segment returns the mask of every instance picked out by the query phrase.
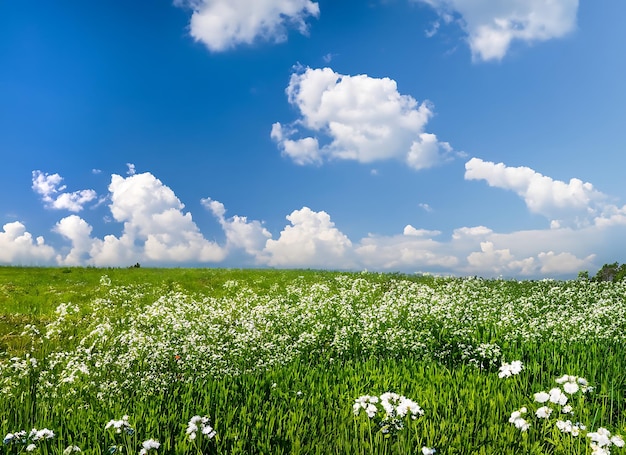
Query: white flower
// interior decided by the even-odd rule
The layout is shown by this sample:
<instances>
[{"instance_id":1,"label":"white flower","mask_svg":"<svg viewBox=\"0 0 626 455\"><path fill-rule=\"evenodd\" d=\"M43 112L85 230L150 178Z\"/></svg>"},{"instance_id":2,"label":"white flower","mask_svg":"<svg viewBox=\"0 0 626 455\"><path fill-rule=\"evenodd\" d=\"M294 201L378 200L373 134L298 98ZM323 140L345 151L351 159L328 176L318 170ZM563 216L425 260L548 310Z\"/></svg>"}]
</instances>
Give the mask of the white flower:
<instances>
[{"instance_id":1,"label":"white flower","mask_svg":"<svg viewBox=\"0 0 626 455\"><path fill-rule=\"evenodd\" d=\"M422 447L421 451L423 455L431 455L435 454L436 450L437 449L431 448L429 448L425 446L423 447Z\"/></svg>"},{"instance_id":2,"label":"white flower","mask_svg":"<svg viewBox=\"0 0 626 455\"><path fill-rule=\"evenodd\" d=\"M568 405L566 405L561 408L561 412L565 414L573 414L573 411L572 406Z\"/></svg>"},{"instance_id":3,"label":"white flower","mask_svg":"<svg viewBox=\"0 0 626 455\"><path fill-rule=\"evenodd\" d=\"M74 452L82 452L80 448L78 446L70 445L63 451L63 455L69 455Z\"/></svg>"},{"instance_id":4,"label":"white flower","mask_svg":"<svg viewBox=\"0 0 626 455\"><path fill-rule=\"evenodd\" d=\"M576 379L576 377L574 376L564 375L561 377L556 379L555 382L559 383L557 384L562 384L569 381L575 381Z\"/></svg>"},{"instance_id":5,"label":"white flower","mask_svg":"<svg viewBox=\"0 0 626 455\"><path fill-rule=\"evenodd\" d=\"M572 424L570 420L565 421L561 420L557 420L556 423L556 427L562 432L566 433L571 432L572 426Z\"/></svg>"},{"instance_id":6,"label":"white flower","mask_svg":"<svg viewBox=\"0 0 626 455\"><path fill-rule=\"evenodd\" d=\"M550 415L552 413L552 409L547 406L543 406L543 407L538 408L535 414L538 418L542 418L547 419Z\"/></svg>"},{"instance_id":7,"label":"white flower","mask_svg":"<svg viewBox=\"0 0 626 455\"><path fill-rule=\"evenodd\" d=\"M187 427L186 432L190 440L195 440L197 435L197 431L200 430L202 434L209 438L213 438L217 434L215 430L210 425L208 417L193 416L190 420Z\"/></svg>"},{"instance_id":8,"label":"white flower","mask_svg":"<svg viewBox=\"0 0 626 455\"><path fill-rule=\"evenodd\" d=\"M510 419L509 417L509 422L514 424L516 427L522 431L526 431L530 428L530 424L521 416L527 412L526 406L519 410L512 413Z\"/></svg>"},{"instance_id":9,"label":"white flower","mask_svg":"<svg viewBox=\"0 0 626 455\"><path fill-rule=\"evenodd\" d=\"M558 388L554 388L549 391L550 399L549 397L550 402L561 405L562 406L566 404L568 400L568 397L562 392L560 388L556 387Z\"/></svg>"},{"instance_id":10,"label":"white flower","mask_svg":"<svg viewBox=\"0 0 626 455\"><path fill-rule=\"evenodd\" d=\"M595 432L586 433L588 437L600 448L609 446L612 444L610 431L605 428L601 427Z\"/></svg>"},{"instance_id":11,"label":"white flower","mask_svg":"<svg viewBox=\"0 0 626 455\"><path fill-rule=\"evenodd\" d=\"M590 446L592 450L592 455L610 455L610 451L606 448L601 447L594 443L591 443Z\"/></svg>"},{"instance_id":12,"label":"white flower","mask_svg":"<svg viewBox=\"0 0 626 455\"><path fill-rule=\"evenodd\" d=\"M33 442L26 447L26 451L28 452L32 452L32 451L36 450L37 447Z\"/></svg>"},{"instance_id":13,"label":"white flower","mask_svg":"<svg viewBox=\"0 0 626 455\"><path fill-rule=\"evenodd\" d=\"M376 414L377 413L377 409L375 405L371 403L369 403L366 408L365 411L369 418L373 418Z\"/></svg>"},{"instance_id":14,"label":"white flower","mask_svg":"<svg viewBox=\"0 0 626 455\"><path fill-rule=\"evenodd\" d=\"M542 392L536 393L534 394L534 398L536 402L540 403L544 403L548 401L550 398L550 394L547 393L543 391Z\"/></svg>"},{"instance_id":15,"label":"white flower","mask_svg":"<svg viewBox=\"0 0 626 455\"><path fill-rule=\"evenodd\" d=\"M34 441L40 440L43 439L50 439L54 438L55 435L53 431L46 428L39 430L35 428L33 428L29 434L29 438L30 438Z\"/></svg>"},{"instance_id":16,"label":"white flower","mask_svg":"<svg viewBox=\"0 0 626 455\"><path fill-rule=\"evenodd\" d=\"M510 376L519 374L523 368L523 363L518 360L508 363L503 363L501 367L499 368L499 372L498 376L501 378L510 377Z\"/></svg>"},{"instance_id":17,"label":"white flower","mask_svg":"<svg viewBox=\"0 0 626 455\"><path fill-rule=\"evenodd\" d=\"M566 382L563 384L563 388L566 393L570 394L570 395L575 393L579 390L579 386L577 382Z\"/></svg>"},{"instance_id":18,"label":"white flower","mask_svg":"<svg viewBox=\"0 0 626 455\"><path fill-rule=\"evenodd\" d=\"M121 433L123 429L126 433L132 434L133 430L128 420L130 416L125 415L119 420L111 420L105 425L105 429L114 428L116 433Z\"/></svg>"},{"instance_id":19,"label":"white flower","mask_svg":"<svg viewBox=\"0 0 626 455\"><path fill-rule=\"evenodd\" d=\"M156 440L152 439L148 439L142 443L142 448L139 454L140 455L146 455L151 450L156 450L160 447L160 443Z\"/></svg>"},{"instance_id":20,"label":"white flower","mask_svg":"<svg viewBox=\"0 0 626 455\"><path fill-rule=\"evenodd\" d=\"M623 447L625 443L622 437L618 435L614 435L616 436L612 436L610 440L611 440L612 444L618 447Z\"/></svg>"},{"instance_id":21,"label":"white flower","mask_svg":"<svg viewBox=\"0 0 626 455\"><path fill-rule=\"evenodd\" d=\"M202 429L202 434L208 436L209 438L213 438L216 434L216 432L211 426L207 424Z\"/></svg>"}]
</instances>

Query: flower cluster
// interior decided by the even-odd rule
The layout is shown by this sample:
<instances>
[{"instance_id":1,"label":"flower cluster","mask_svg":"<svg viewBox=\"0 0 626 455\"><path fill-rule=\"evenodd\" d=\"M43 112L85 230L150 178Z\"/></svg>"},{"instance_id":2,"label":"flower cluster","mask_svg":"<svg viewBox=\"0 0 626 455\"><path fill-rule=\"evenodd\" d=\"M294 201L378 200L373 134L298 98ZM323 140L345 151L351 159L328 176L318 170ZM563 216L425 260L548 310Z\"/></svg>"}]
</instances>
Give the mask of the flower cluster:
<instances>
[{"instance_id":1,"label":"flower cluster","mask_svg":"<svg viewBox=\"0 0 626 455\"><path fill-rule=\"evenodd\" d=\"M503 363L499 369L498 377L502 378L506 378L514 375L518 375L524 368L523 364L519 359L510 363Z\"/></svg>"},{"instance_id":2,"label":"flower cluster","mask_svg":"<svg viewBox=\"0 0 626 455\"><path fill-rule=\"evenodd\" d=\"M32 452L36 450L41 442L53 439L56 435L53 431L46 428L39 430L34 428L28 433L24 430L13 433L8 433L3 440L3 445L16 446L23 446L26 452ZM17 449L19 453L21 450Z\"/></svg>"},{"instance_id":3,"label":"flower cluster","mask_svg":"<svg viewBox=\"0 0 626 455\"><path fill-rule=\"evenodd\" d=\"M554 380L559 386L546 391L534 393L534 402L539 404L534 414L539 419L548 420L555 415L574 415L574 408L568 403L575 394L586 394L594 390L585 378L571 375L564 375ZM609 455L611 446L624 447L624 439L618 435L611 435L610 431L605 428L600 428L594 432L587 431L587 427L580 422L574 422L557 417L554 422L555 427L563 434L567 434L573 437L577 437L586 431L586 435L590 440L591 455ZM512 413L509 421L522 431L527 431L530 427L530 423L522 416L527 413L528 408L524 407Z\"/></svg>"},{"instance_id":4,"label":"flower cluster","mask_svg":"<svg viewBox=\"0 0 626 455\"><path fill-rule=\"evenodd\" d=\"M197 435L198 430L203 435L210 439L216 436L216 432L210 424L210 420L207 416L201 417L196 415L191 418L189 422L187 427L186 432L190 440L195 440Z\"/></svg>"},{"instance_id":5,"label":"flower cluster","mask_svg":"<svg viewBox=\"0 0 626 455\"><path fill-rule=\"evenodd\" d=\"M587 437L591 440L590 446L592 450L592 455L606 455L610 454L610 446L623 447L625 443L623 438L618 435L611 435L610 431L605 428L601 427L595 432L591 432L587 433Z\"/></svg>"},{"instance_id":6,"label":"flower cluster","mask_svg":"<svg viewBox=\"0 0 626 455\"><path fill-rule=\"evenodd\" d=\"M125 415L119 420L111 420L105 425L105 429L113 428L118 435L123 432L128 435L133 435L134 431L129 422L129 415Z\"/></svg>"},{"instance_id":7,"label":"flower cluster","mask_svg":"<svg viewBox=\"0 0 626 455\"><path fill-rule=\"evenodd\" d=\"M381 432L386 435L393 435L404 427L403 419L408 416L413 420L425 414L423 409L414 401L396 393L391 392L387 392L378 397L376 396L364 395L356 399L353 405L353 413L358 416L362 409L370 419L377 418Z\"/></svg>"},{"instance_id":8,"label":"flower cluster","mask_svg":"<svg viewBox=\"0 0 626 455\"><path fill-rule=\"evenodd\" d=\"M513 412L509 418L509 422L515 425L515 427L522 431L527 431L530 427L530 423L523 417L528 411L526 407L523 407L518 410Z\"/></svg>"},{"instance_id":9,"label":"flower cluster","mask_svg":"<svg viewBox=\"0 0 626 455\"><path fill-rule=\"evenodd\" d=\"M142 443L142 448L139 453L139 455L147 455L151 450L155 451L159 449L160 445L160 443L156 440L152 439L148 439Z\"/></svg>"}]
</instances>

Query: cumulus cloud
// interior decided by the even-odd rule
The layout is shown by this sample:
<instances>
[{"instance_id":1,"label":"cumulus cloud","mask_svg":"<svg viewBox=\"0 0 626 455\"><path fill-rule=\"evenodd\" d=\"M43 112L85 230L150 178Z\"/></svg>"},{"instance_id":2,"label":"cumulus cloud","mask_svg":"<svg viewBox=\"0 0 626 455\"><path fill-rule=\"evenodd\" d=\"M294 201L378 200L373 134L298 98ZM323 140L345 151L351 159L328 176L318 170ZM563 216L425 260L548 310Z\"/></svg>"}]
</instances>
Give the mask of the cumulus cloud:
<instances>
[{"instance_id":1,"label":"cumulus cloud","mask_svg":"<svg viewBox=\"0 0 626 455\"><path fill-rule=\"evenodd\" d=\"M45 244L44 238L40 236L35 238L27 231L25 225L18 221L5 224L0 232L0 263L14 265L45 265L51 263L55 254L55 250L50 246Z\"/></svg>"},{"instance_id":2,"label":"cumulus cloud","mask_svg":"<svg viewBox=\"0 0 626 455\"><path fill-rule=\"evenodd\" d=\"M58 263L62 265L73 266L79 266L89 261L89 255L94 244L94 239L91 238L92 227L85 221L77 215L71 215L60 220L53 229L53 231L68 239L72 245L70 252L64 256L59 253L56 258Z\"/></svg>"},{"instance_id":3,"label":"cumulus cloud","mask_svg":"<svg viewBox=\"0 0 626 455\"><path fill-rule=\"evenodd\" d=\"M348 237L335 227L328 214L324 211L316 212L305 206L299 210L295 210L286 217L291 224L285 227L277 240L268 239L264 251L265 261L269 266L286 267L321 267L339 269L354 267L351 257L352 244Z\"/></svg>"},{"instance_id":4,"label":"cumulus cloud","mask_svg":"<svg viewBox=\"0 0 626 455\"><path fill-rule=\"evenodd\" d=\"M284 125L279 122L273 123L271 137L278 145L284 155L290 158L297 164L320 164L326 159L354 160L363 163L392 159L401 160L414 169L423 169L435 166L453 158L455 153L449 143L439 141L435 135L424 131L426 125L433 114L432 105L428 102L418 103L412 96L399 94L396 82L389 78L376 78L365 75L348 76L337 73L330 68L316 69L307 68L293 73L286 91L289 103L298 110L300 117L290 125Z\"/></svg>"},{"instance_id":5,"label":"cumulus cloud","mask_svg":"<svg viewBox=\"0 0 626 455\"><path fill-rule=\"evenodd\" d=\"M441 232L417 229L409 225L405 227L402 235L388 236L375 236L371 235L362 239L355 248L355 252L361 264L369 269L393 271L400 271L447 270L449 274L459 265L459 259L446 251L446 244L433 238L439 236Z\"/></svg>"},{"instance_id":6,"label":"cumulus cloud","mask_svg":"<svg viewBox=\"0 0 626 455\"><path fill-rule=\"evenodd\" d=\"M410 225L406 225L403 231L403 235L408 236L422 237L425 236L436 236L442 233L439 231L434 231L423 229L418 229L409 224Z\"/></svg>"},{"instance_id":7,"label":"cumulus cloud","mask_svg":"<svg viewBox=\"0 0 626 455\"><path fill-rule=\"evenodd\" d=\"M225 217L226 209L222 203L211 198L201 199L202 205L208 209L218 220L226 235L227 242L226 249L231 250L232 248L244 250L247 254L259 259L266 243L267 239L271 238L271 233L263 226L261 222L256 220L248 221L247 217L243 216L235 216L228 218Z\"/></svg>"},{"instance_id":8,"label":"cumulus cloud","mask_svg":"<svg viewBox=\"0 0 626 455\"><path fill-rule=\"evenodd\" d=\"M118 237L114 235L106 235L103 239L91 237L92 228L86 221L75 215L64 218L55 225L54 231L70 241L72 247L66 255L58 254L57 263L69 265L87 264L99 266L123 266L138 262L152 264L173 264L201 262L219 262L224 259L226 252L222 247L205 239L192 218L190 212L183 212L184 205L170 188L148 172L124 177L117 175L112 175L109 191L110 208L113 220L123 224L122 234Z\"/></svg>"},{"instance_id":9,"label":"cumulus cloud","mask_svg":"<svg viewBox=\"0 0 626 455\"><path fill-rule=\"evenodd\" d=\"M192 218L191 213L183 211L184 206L173 191L150 173L141 173L124 178L118 175L113 175L109 187L111 203L110 208L113 217L116 221L124 223L124 234L119 240L112 237L106 238L101 250L95 256L96 261L99 254L107 256L108 250L132 244L135 251L138 247L142 247L142 255L148 262L162 262L177 263L189 261L210 262L220 262L226 254L219 245L205 240Z\"/></svg>"},{"instance_id":10,"label":"cumulus cloud","mask_svg":"<svg viewBox=\"0 0 626 455\"><path fill-rule=\"evenodd\" d=\"M121 234L94 238L92 226L76 214L64 217L51 229L67 242L56 250L40 237L34 238L21 222L6 223L0 232L0 263L35 265L55 264L66 265L127 266L136 262L158 265L218 263L228 259L265 266L417 272L464 275L520 277L573 277L580 270L594 270L626 253L622 245L626 223L626 208L611 205L599 206L599 214L583 225L553 224L551 228L499 233L485 226L461 226L447 234L407 224L393 235L371 235L352 241L332 220L328 213L304 207L286 216L288 223L275 240L261 222L236 215L228 218L225 205L208 197L200 202L215 216L225 233L226 241L224 247L206 240L173 191L150 173L125 176L112 175L108 197L112 222L123 224ZM526 168L512 168L471 160L470 169L477 174L466 178L482 178L498 187L512 189L525 198L535 179L540 179L542 188L553 188L555 182ZM546 196L544 204L532 199L543 211L551 211L554 207L581 208L585 192L563 191L563 182L556 182L556 196ZM49 192L62 186L58 177L46 176L39 184ZM593 195L592 186L575 184L571 188L584 188ZM588 197L592 207L596 197Z\"/></svg>"},{"instance_id":11,"label":"cumulus cloud","mask_svg":"<svg viewBox=\"0 0 626 455\"><path fill-rule=\"evenodd\" d=\"M318 17L320 12L318 3L310 0L174 0L175 5L189 8L193 10L189 26L189 32L195 40L202 43L210 50L214 52L226 51L242 44L252 44L258 39L275 42L282 42L286 40L288 29L293 28L304 34L308 33L307 19Z\"/></svg>"},{"instance_id":12,"label":"cumulus cloud","mask_svg":"<svg viewBox=\"0 0 626 455\"><path fill-rule=\"evenodd\" d=\"M575 29L578 6L578 0L503 0L495 1L465 0L413 0L431 5L447 23L451 16L456 16L467 35L473 58L477 60L500 60L505 56L512 42L517 41L531 43L563 37ZM437 30L438 26L426 33L433 35Z\"/></svg>"},{"instance_id":13,"label":"cumulus cloud","mask_svg":"<svg viewBox=\"0 0 626 455\"><path fill-rule=\"evenodd\" d=\"M594 218L599 217L611 207L606 203L607 196L596 190L591 183L586 182L573 178L568 182L559 181L543 175L527 167L509 167L502 163L493 163L476 158L472 158L466 164L465 180L485 180L490 186L513 191L523 198L530 211L544 216L553 221L553 227L564 227L568 225L581 226L593 222Z\"/></svg>"},{"instance_id":14,"label":"cumulus cloud","mask_svg":"<svg viewBox=\"0 0 626 455\"><path fill-rule=\"evenodd\" d=\"M62 210L68 210L72 212L78 212L82 210L87 203L92 201L97 198L97 193L93 190L89 189L72 192L64 192L67 188L66 185L62 185L63 178L58 173L52 174L44 173L38 170L32 171L32 188L36 193L40 194L47 208Z\"/></svg>"}]
</instances>

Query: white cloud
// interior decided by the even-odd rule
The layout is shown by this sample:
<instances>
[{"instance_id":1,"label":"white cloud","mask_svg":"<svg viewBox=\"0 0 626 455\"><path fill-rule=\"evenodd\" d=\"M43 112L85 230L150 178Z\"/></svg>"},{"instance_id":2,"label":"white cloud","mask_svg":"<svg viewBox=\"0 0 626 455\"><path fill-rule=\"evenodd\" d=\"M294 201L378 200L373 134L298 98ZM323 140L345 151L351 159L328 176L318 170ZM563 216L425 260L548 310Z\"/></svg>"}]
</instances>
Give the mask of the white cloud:
<instances>
[{"instance_id":1,"label":"white cloud","mask_svg":"<svg viewBox=\"0 0 626 455\"><path fill-rule=\"evenodd\" d=\"M80 212L84 207L84 205L96 199L97 195L95 191L90 189L77 191L69 193L65 191L67 187L61 184L63 178L57 173L51 175L38 170L32 171L32 188L36 193L40 194L47 208L62 210L68 210L72 212Z\"/></svg>"},{"instance_id":2,"label":"white cloud","mask_svg":"<svg viewBox=\"0 0 626 455\"><path fill-rule=\"evenodd\" d=\"M484 226L476 226L474 227L463 227L455 229L453 232L452 238L456 240L463 239L463 238L482 237L487 236L493 232L492 230Z\"/></svg>"},{"instance_id":3,"label":"white cloud","mask_svg":"<svg viewBox=\"0 0 626 455\"><path fill-rule=\"evenodd\" d=\"M370 236L362 239L355 248L355 252L361 264L366 268L375 270L408 271L439 270L447 270L449 274L458 266L459 262L458 258L447 252L445 244L431 238L439 235L439 231L429 231L415 228L409 225L404 230L403 235L391 236Z\"/></svg>"},{"instance_id":4,"label":"white cloud","mask_svg":"<svg viewBox=\"0 0 626 455\"><path fill-rule=\"evenodd\" d=\"M403 95L398 92L396 82L388 78L376 78L365 75L342 75L329 68L317 69L307 68L292 75L286 91L289 103L298 109L300 117L288 127L278 122L272 125L271 137L277 142L283 154L291 158L296 164L321 164L324 159L354 160L363 163L392 159L401 160L414 169L424 169L440 164L453 158L454 152L448 142L440 142L434 134L424 132L424 128L433 114L432 105L427 102L419 103L409 95ZM291 139L300 133L305 137Z\"/></svg>"},{"instance_id":5,"label":"white cloud","mask_svg":"<svg viewBox=\"0 0 626 455\"><path fill-rule=\"evenodd\" d=\"M65 257L61 255L57 255L57 262L62 265L75 266L81 265L88 261L89 257L94 241L91 237L92 227L85 221L77 215L71 215L60 220L55 226L53 230L67 239L71 241L72 247L70 251Z\"/></svg>"},{"instance_id":6,"label":"white cloud","mask_svg":"<svg viewBox=\"0 0 626 455\"><path fill-rule=\"evenodd\" d=\"M316 212L304 206L301 210L296 210L286 217L291 224L285 227L277 240L268 239L264 251L265 261L269 266L284 267L320 267L336 269L350 268L354 266L351 256L352 243L347 236L337 229L327 213L323 211Z\"/></svg>"},{"instance_id":7,"label":"white cloud","mask_svg":"<svg viewBox=\"0 0 626 455\"><path fill-rule=\"evenodd\" d=\"M135 175L136 173L135 165L132 163L126 163L127 169L128 167L127 174L128 175Z\"/></svg>"},{"instance_id":8,"label":"white cloud","mask_svg":"<svg viewBox=\"0 0 626 455\"><path fill-rule=\"evenodd\" d=\"M566 252L556 254L552 251L539 253L538 258L541 265L540 270L542 274L550 275L556 272L560 274L568 273L575 274L579 271L587 268L589 264L596 256L592 254L585 258L581 259L570 253Z\"/></svg>"},{"instance_id":9,"label":"white cloud","mask_svg":"<svg viewBox=\"0 0 626 455\"><path fill-rule=\"evenodd\" d=\"M201 42L210 50L214 52L226 51L242 44L252 44L258 39L276 42L281 42L287 40L287 29L292 28L296 29L303 34L307 34L308 30L307 18L319 16L319 6L316 2L309 0L175 0L174 5L188 7L193 10L189 27L190 34L197 41Z\"/></svg>"},{"instance_id":10,"label":"white cloud","mask_svg":"<svg viewBox=\"0 0 626 455\"><path fill-rule=\"evenodd\" d=\"M465 180L485 180L490 186L513 191L523 198L529 210L534 213L540 214L553 221L552 226L556 228L569 225L580 226L588 224L611 207L605 202L608 197L595 189L592 184L572 177L569 182L558 181L543 175L527 167L509 167L501 163L488 162L477 158L472 158L466 164Z\"/></svg>"},{"instance_id":11,"label":"white cloud","mask_svg":"<svg viewBox=\"0 0 626 455\"><path fill-rule=\"evenodd\" d=\"M445 20L452 15L460 16L460 22L468 36L468 40L473 58L479 60L500 60L505 56L513 41L520 41L530 43L563 37L575 29L578 6L578 0L501 0L495 1L473 0L413 0L432 5Z\"/></svg>"},{"instance_id":12,"label":"white cloud","mask_svg":"<svg viewBox=\"0 0 626 455\"><path fill-rule=\"evenodd\" d=\"M455 229L448 235L408 224L397 234L387 236L371 235L354 242L338 228L325 211L317 212L305 207L286 216L289 222L275 240L262 223L242 216L227 217L225 205L208 197L202 203L217 219L226 235L226 244L222 246L206 240L174 192L151 174L145 173L124 177L112 175L108 198L113 222L124 224L120 236L92 237L93 228L76 214L62 218L52 229L70 244L55 250L40 237L34 239L21 222L6 223L0 233L0 263L36 265L54 264L68 265L127 266L136 262L158 265L216 263L226 260L278 267L290 267L418 272L465 275L520 277L574 277L579 270L596 270L604 263L613 262L626 254L623 240L626 227L626 207L602 206L599 214L583 225L566 227L554 222L550 228L499 233L485 226L465 226ZM472 169L496 186L513 189L523 195L534 180L547 178L530 170L485 164L479 160ZM557 191L562 206L579 209L578 200L587 200L577 192ZM46 192L64 191L59 176L46 176L38 183ZM556 204L552 195L549 203L539 206L549 208ZM555 186L555 181L549 179L541 188Z\"/></svg>"},{"instance_id":13,"label":"white cloud","mask_svg":"<svg viewBox=\"0 0 626 455\"><path fill-rule=\"evenodd\" d=\"M171 189L149 173L141 173L124 178L118 175L113 175L109 188L111 201L110 208L115 221L124 222L124 233L118 240L111 236L105 239L101 251L94 255L94 260L99 263L99 256L107 257L111 249L118 251L116 243L124 247L132 246L131 250L140 250L141 259L148 262L159 263L179 263L192 261L203 262L218 262L224 259L225 253L221 247L205 239L194 222L190 213L183 213L184 206Z\"/></svg>"},{"instance_id":14,"label":"white cloud","mask_svg":"<svg viewBox=\"0 0 626 455\"><path fill-rule=\"evenodd\" d=\"M0 231L0 263L14 265L45 265L51 263L55 253L54 249L50 246L45 244L44 238L40 236L34 239L32 235L26 231L25 225L18 221L4 224L2 231Z\"/></svg>"},{"instance_id":15,"label":"white cloud","mask_svg":"<svg viewBox=\"0 0 626 455\"><path fill-rule=\"evenodd\" d=\"M423 229L417 229L411 225L409 224L410 225L406 225L403 231L403 235L408 236L414 236L418 237L429 236L436 236L442 233L439 231L434 231Z\"/></svg>"},{"instance_id":16,"label":"white cloud","mask_svg":"<svg viewBox=\"0 0 626 455\"><path fill-rule=\"evenodd\" d=\"M225 217L226 210L223 204L210 198L200 200L202 204L213 213L218 220L226 235L227 243L226 248L229 250L233 248L243 249L247 254L259 259L265 246L267 239L271 238L271 234L267 229L263 227L262 223L256 220L248 221L247 217L236 215L230 218Z\"/></svg>"},{"instance_id":17,"label":"white cloud","mask_svg":"<svg viewBox=\"0 0 626 455\"><path fill-rule=\"evenodd\" d=\"M429 204L425 203L419 203L418 206L425 211L430 213L433 212L433 209Z\"/></svg>"}]
</instances>

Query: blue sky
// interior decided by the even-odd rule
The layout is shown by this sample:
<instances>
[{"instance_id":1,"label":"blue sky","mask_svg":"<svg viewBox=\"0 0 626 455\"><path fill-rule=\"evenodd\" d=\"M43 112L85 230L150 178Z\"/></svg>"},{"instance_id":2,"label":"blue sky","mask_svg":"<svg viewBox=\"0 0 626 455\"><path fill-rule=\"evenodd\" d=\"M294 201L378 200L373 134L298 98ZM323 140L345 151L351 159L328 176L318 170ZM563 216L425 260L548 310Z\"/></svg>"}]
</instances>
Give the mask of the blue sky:
<instances>
[{"instance_id":1,"label":"blue sky","mask_svg":"<svg viewBox=\"0 0 626 455\"><path fill-rule=\"evenodd\" d=\"M608 0L599 4L569 0L368 0L154 0L91 2L63 0L56 2L1 2L0 12L0 264L21 265L172 266L315 268L534 278L572 278L582 269L594 273L604 262L626 262L625 110L624 1Z\"/></svg>"}]
</instances>

